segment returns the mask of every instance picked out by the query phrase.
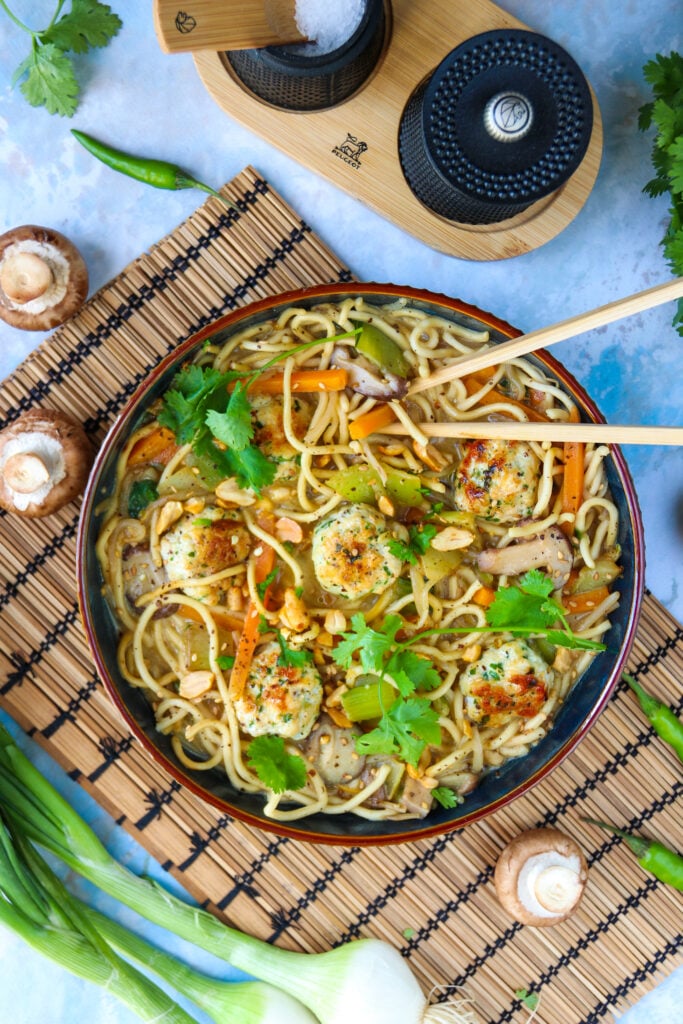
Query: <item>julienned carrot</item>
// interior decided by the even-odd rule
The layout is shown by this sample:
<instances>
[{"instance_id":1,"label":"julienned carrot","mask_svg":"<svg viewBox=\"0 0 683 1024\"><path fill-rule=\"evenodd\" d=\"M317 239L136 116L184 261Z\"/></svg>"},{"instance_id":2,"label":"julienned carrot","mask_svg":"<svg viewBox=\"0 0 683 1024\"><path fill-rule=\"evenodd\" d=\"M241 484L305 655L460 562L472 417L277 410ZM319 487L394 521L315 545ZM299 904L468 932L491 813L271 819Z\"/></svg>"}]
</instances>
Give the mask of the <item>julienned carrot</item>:
<instances>
[{"instance_id":1,"label":"julienned carrot","mask_svg":"<svg viewBox=\"0 0 683 1024\"><path fill-rule=\"evenodd\" d=\"M566 611L571 614L581 614L592 610L600 604L608 597L610 592L608 586L602 585L591 590L571 595L566 595L563 599L562 603Z\"/></svg>"},{"instance_id":2,"label":"julienned carrot","mask_svg":"<svg viewBox=\"0 0 683 1024\"><path fill-rule=\"evenodd\" d=\"M537 422L548 422L548 417L529 406L494 388L479 398L479 404L484 405L503 403L513 406L523 411L529 420ZM480 371L465 376L461 379L470 397L490 381L491 372Z\"/></svg>"},{"instance_id":3,"label":"julienned carrot","mask_svg":"<svg viewBox=\"0 0 683 1024\"><path fill-rule=\"evenodd\" d=\"M564 442L564 469L561 506L562 512L571 514L575 516L580 506L583 497L584 477L584 466L585 444L581 442ZM563 531L568 535L573 534L575 524L571 521L562 524Z\"/></svg>"},{"instance_id":4,"label":"julienned carrot","mask_svg":"<svg viewBox=\"0 0 683 1024\"><path fill-rule=\"evenodd\" d=\"M293 371L290 378L291 391L302 393L333 392L343 390L347 386L348 374L345 369L336 368L325 370L303 370ZM284 389L284 374L276 373L271 375L257 377L248 388L248 392L252 394L282 394Z\"/></svg>"},{"instance_id":5,"label":"julienned carrot","mask_svg":"<svg viewBox=\"0 0 683 1024\"><path fill-rule=\"evenodd\" d=\"M158 427L139 439L132 448L128 459L128 465L133 466L151 462L162 465L166 465L178 450L174 433L166 427Z\"/></svg>"},{"instance_id":6,"label":"julienned carrot","mask_svg":"<svg viewBox=\"0 0 683 1024\"><path fill-rule=\"evenodd\" d=\"M487 607L492 603L496 596L496 592L493 588L483 585L482 584L475 592L472 597L472 601L482 607Z\"/></svg>"},{"instance_id":7,"label":"julienned carrot","mask_svg":"<svg viewBox=\"0 0 683 1024\"><path fill-rule=\"evenodd\" d=\"M241 630L243 626L243 616L236 612L232 612L228 609L207 605L207 610L218 627L230 631L237 630ZM184 618L198 623L203 624L204 620L200 612L191 606L187 605L178 605L177 610L178 614Z\"/></svg>"},{"instance_id":8,"label":"julienned carrot","mask_svg":"<svg viewBox=\"0 0 683 1024\"><path fill-rule=\"evenodd\" d=\"M250 601L247 609L242 632L240 636L230 677L229 686L230 697L234 700L239 699L243 694L253 657L259 638L259 627L261 616L260 608L254 601ZM263 541L255 558L255 583L264 583L274 567L275 561L275 550ZM270 587L267 587L263 599L266 604Z\"/></svg>"},{"instance_id":9,"label":"julienned carrot","mask_svg":"<svg viewBox=\"0 0 683 1024\"><path fill-rule=\"evenodd\" d=\"M360 416L349 425L349 435L352 440L356 440L363 439L378 431L395 421L397 417L389 404L378 404L368 412Z\"/></svg>"}]
</instances>

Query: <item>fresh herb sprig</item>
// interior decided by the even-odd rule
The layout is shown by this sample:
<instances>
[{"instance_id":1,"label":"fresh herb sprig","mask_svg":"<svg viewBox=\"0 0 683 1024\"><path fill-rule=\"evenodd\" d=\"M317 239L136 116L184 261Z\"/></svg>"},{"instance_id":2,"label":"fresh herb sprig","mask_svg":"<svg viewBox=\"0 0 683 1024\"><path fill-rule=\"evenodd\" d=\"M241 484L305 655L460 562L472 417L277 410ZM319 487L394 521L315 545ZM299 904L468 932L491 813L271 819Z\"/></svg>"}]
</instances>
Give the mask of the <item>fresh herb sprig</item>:
<instances>
[{"instance_id":1,"label":"fresh herb sprig","mask_svg":"<svg viewBox=\"0 0 683 1024\"><path fill-rule=\"evenodd\" d=\"M252 740L247 749L248 765L265 785L275 793L281 793L288 790L295 791L304 787L306 782L306 764L301 756L287 753L283 737L263 735Z\"/></svg>"},{"instance_id":2,"label":"fresh herb sprig","mask_svg":"<svg viewBox=\"0 0 683 1024\"><path fill-rule=\"evenodd\" d=\"M409 537L407 543L394 537L389 543L389 548L392 554L411 565L417 564L419 556L425 554L429 547L432 539L437 534L437 528L434 524L427 522L420 525L413 525L408 528Z\"/></svg>"},{"instance_id":3,"label":"fresh herb sprig","mask_svg":"<svg viewBox=\"0 0 683 1024\"><path fill-rule=\"evenodd\" d=\"M31 35L31 51L15 71L12 80L13 86L21 81L20 89L27 101L34 107L45 106L50 114L71 117L77 109L80 90L70 53L82 54L90 49L106 46L122 27L122 21L108 5L95 0L71 0L70 10L62 14L66 0L59 0L47 29L33 30L14 14L5 0L0 0L0 7L16 26Z\"/></svg>"},{"instance_id":4,"label":"fresh herb sprig","mask_svg":"<svg viewBox=\"0 0 683 1024\"><path fill-rule=\"evenodd\" d=\"M211 474L211 470L225 477L236 477L241 486L249 487L258 492L273 481L277 465L265 456L252 442L254 435L251 406L247 394L250 387L261 374L288 357L316 346L356 336L357 331L350 331L328 338L322 338L303 343L276 355L256 370L249 372L234 370L221 372L211 366L187 365L176 374L169 390L163 396L161 409L157 417L160 424L172 430L179 444L190 444L204 469Z\"/></svg>"},{"instance_id":5,"label":"fresh herb sprig","mask_svg":"<svg viewBox=\"0 0 683 1024\"><path fill-rule=\"evenodd\" d=\"M670 195L669 223L661 243L665 257L676 276L683 276L683 55L673 51L667 56L658 53L643 69L644 77L652 88L653 99L640 107L638 127L644 132L654 126L656 130L651 157L655 175L644 187L643 191L654 198L664 195ZM683 335L683 298L678 303L673 323L679 334Z\"/></svg>"}]
</instances>

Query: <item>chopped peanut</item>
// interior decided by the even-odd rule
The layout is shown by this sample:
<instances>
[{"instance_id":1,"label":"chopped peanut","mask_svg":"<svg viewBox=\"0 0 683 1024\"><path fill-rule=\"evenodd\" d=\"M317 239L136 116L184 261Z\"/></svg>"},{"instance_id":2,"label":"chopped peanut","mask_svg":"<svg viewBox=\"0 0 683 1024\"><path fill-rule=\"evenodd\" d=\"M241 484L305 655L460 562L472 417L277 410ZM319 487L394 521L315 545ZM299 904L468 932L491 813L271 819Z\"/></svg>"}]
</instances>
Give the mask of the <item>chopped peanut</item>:
<instances>
[{"instance_id":1,"label":"chopped peanut","mask_svg":"<svg viewBox=\"0 0 683 1024\"><path fill-rule=\"evenodd\" d=\"M447 461L441 453L431 444L424 446L415 441L413 443L413 449L418 458L434 471L439 472L445 468Z\"/></svg>"},{"instance_id":2,"label":"chopped peanut","mask_svg":"<svg viewBox=\"0 0 683 1024\"><path fill-rule=\"evenodd\" d=\"M332 609L326 613L324 621L324 627L327 632L334 635L342 634L347 628L347 621L343 612L337 609Z\"/></svg>"},{"instance_id":3,"label":"chopped peanut","mask_svg":"<svg viewBox=\"0 0 683 1024\"><path fill-rule=\"evenodd\" d=\"M184 514L183 504L178 501L172 500L165 503L162 508L156 523L156 533L160 536Z\"/></svg>"},{"instance_id":4,"label":"chopped peanut","mask_svg":"<svg viewBox=\"0 0 683 1024\"><path fill-rule=\"evenodd\" d=\"M215 681L215 677L213 673L207 670L197 670L188 673L182 677L179 687L179 692L180 696L190 699L195 699L200 697L211 689Z\"/></svg>"},{"instance_id":5,"label":"chopped peanut","mask_svg":"<svg viewBox=\"0 0 683 1024\"><path fill-rule=\"evenodd\" d=\"M434 536L431 542L432 548L439 551L446 551L459 549L467 547L473 543L474 536L470 531L461 527L449 526Z\"/></svg>"},{"instance_id":6,"label":"chopped peanut","mask_svg":"<svg viewBox=\"0 0 683 1024\"><path fill-rule=\"evenodd\" d=\"M289 587L285 589L284 598L284 602L279 612L280 622L287 628L295 632L302 632L309 628L310 624L310 617L303 601L296 593L294 588Z\"/></svg>"},{"instance_id":7,"label":"chopped peanut","mask_svg":"<svg viewBox=\"0 0 683 1024\"><path fill-rule=\"evenodd\" d=\"M343 728L351 728L352 724L351 722L343 711L337 707L328 707L326 709L329 716L338 727Z\"/></svg>"},{"instance_id":8,"label":"chopped peanut","mask_svg":"<svg viewBox=\"0 0 683 1024\"><path fill-rule=\"evenodd\" d=\"M300 524L288 517L282 517L275 522L275 530L277 538L283 542L288 541L296 544L301 542L303 538L303 532Z\"/></svg>"},{"instance_id":9,"label":"chopped peanut","mask_svg":"<svg viewBox=\"0 0 683 1024\"><path fill-rule=\"evenodd\" d=\"M467 663L472 663L478 660L482 652L482 648L480 644L476 643L468 646L464 649L461 655L463 661Z\"/></svg>"},{"instance_id":10,"label":"chopped peanut","mask_svg":"<svg viewBox=\"0 0 683 1024\"><path fill-rule=\"evenodd\" d=\"M242 588L238 586L231 586L229 589L227 598L228 608L232 611L242 611L244 608L244 602Z\"/></svg>"},{"instance_id":11,"label":"chopped peanut","mask_svg":"<svg viewBox=\"0 0 683 1024\"><path fill-rule=\"evenodd\" d=\"M379 510L387 516L393 516L395 512L395 508L391 500L385 495L380 495L377 502Z\"/></svg>"},{"instance_id":12,"label":"chopped peanut","mask_svg":"<svg viewBox=\"0 0 683 1024\"><path fill-rule=\"evenodd\" d=\"M205 498L195 497L186 500L183 504L184 510L191 514L199 514L204 510L206 503Z\"/></svg>"},{"instance_id":13,"label":"chopped peanut","mask_svg":"<svg viewBox=\"0 0 683 1024\"><path fill-rule=\"evenodd\" d=\"M215 490L216 496L220 501L230 505L236 505L240 507L247 507L256 503L256 495L249 489L244 489L240 488L236 478L227 478L219 483Z\"/></svg>"}]
</instances>

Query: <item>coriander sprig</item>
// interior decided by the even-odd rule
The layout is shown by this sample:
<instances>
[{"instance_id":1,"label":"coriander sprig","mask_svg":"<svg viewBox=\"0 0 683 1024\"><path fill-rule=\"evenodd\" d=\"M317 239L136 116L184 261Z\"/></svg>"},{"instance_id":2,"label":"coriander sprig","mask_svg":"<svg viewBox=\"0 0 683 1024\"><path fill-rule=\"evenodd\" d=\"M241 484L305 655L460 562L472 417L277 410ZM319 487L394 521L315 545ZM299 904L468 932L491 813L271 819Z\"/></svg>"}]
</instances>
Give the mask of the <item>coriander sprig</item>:
<instances>
[{"instance_id":1,"label":"coriander sprig","mask_svg":"<svg viewBox=\"0 0 683 1024\"><path fill-rule=\"evenodd\" d=\"M241 486L249 487L258 492L273 481L277 465L265 456L252 442L254 435L251 407L247 391L258 377L280 361L311 348L352 337L358 334L356 330L305 342L277 354L260 367L252 371L234 370L222 372L211 366L186 365L177 372L169 389L163 396L158 422L173 432L179 444L190 444L207 476L236 477Z\"/></svg>"},{"instance_id":2,"label":"coriander sprig","mask_svg":"<svg viewBox=\"0 0 683 1024\"><path fill-rule=\"evenodd\" d=\"M644 77L652 87L653 100L641 106L639 113L639 128L644 131L654 126L656 130L651 157L655 175L642 190L652 197L670 195L669 223L661 242L667 262L677 276L683 275L683 55L672 51L668 56L659 54L643 68ZM673 324L683 336L683 298L678 302Z\"/></svg>"},{"instance_id":3,"label":"coriander sprig","mask_svg":"<svg viewBox=\"0 0 683 1024\"><path fill-rule=\"evenodd\" d=\"M49 113L71 117L77 109L80 91L73 64L68 52L82 54L90 49L106 46L122 26L121 20L108 5L95 0L71 0L70 10L62 14L66 0L59 0L47 28L33 30L17 17L4 0L0 0L0 7L17 27L31 36L31 51L14 72L11 85L15 85L21 80L20 90L33 107L45 106Z\"/></svg>"}]
</instances>

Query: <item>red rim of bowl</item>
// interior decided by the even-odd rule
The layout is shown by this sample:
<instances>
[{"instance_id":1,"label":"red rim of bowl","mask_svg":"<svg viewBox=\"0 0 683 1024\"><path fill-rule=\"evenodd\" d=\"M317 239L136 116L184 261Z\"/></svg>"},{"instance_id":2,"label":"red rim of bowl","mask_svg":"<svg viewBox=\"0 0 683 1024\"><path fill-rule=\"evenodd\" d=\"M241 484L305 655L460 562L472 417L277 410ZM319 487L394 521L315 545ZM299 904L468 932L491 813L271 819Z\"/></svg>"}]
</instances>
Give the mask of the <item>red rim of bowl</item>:
<instances>
[{"instance_id":1,"label":"red rim of bowl","mask_svg":"<svg viewBox=\"0 0 683 1024\"><path fill-rule=\"evenodd\" d=\"M424 826L403 834L341 836L323 833L312 833L289 823L263 818L235 806L206 790L156 747L132 718L101 656L96 629L91 616L84 568L86 560L87 524L96 504L102 467L127 424L128 417L147 391L171 365L182 363L193 349L208 337L227 329L247 317L266 316L273 307L299 304L317 298L353 295L392 297L439 305L450 312L469 316L509 338L518 337L523 333L496 316L463 301L423 289L399 285L349 281L293 290L258 300L224 315L189 337L159 363L128 400L107 434L95 459L84 495L77 536L77 575L79 608L89 647L99 676L110 698L128 727L155 762L196 797L249 826L290 838L324 845L359 846L383 846L427 839L458 830L487 816L528 792L561 763L589 732L610 698L624 668L634 640L643 597L645 556L642 519L634 485L619 446L611 446L611 453L621 481L629 512L634 546L633 587L623 643L598 700L583 721L555 754L522 782L496 800L457 819ZM597 407L574 377L552 356L542 349L535 353L580 404L585 414L594 422L606 422Z\"/></svg>"}]
</instances>

